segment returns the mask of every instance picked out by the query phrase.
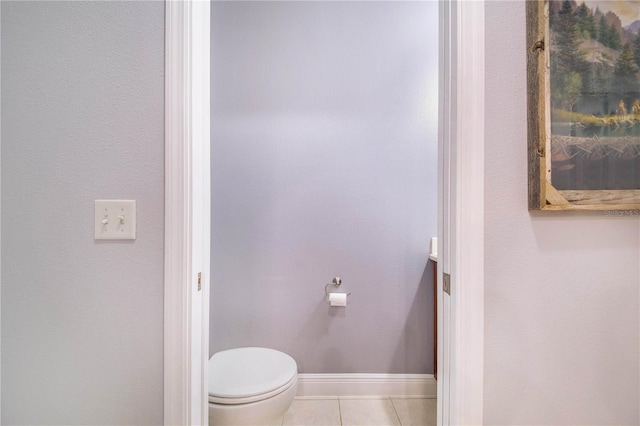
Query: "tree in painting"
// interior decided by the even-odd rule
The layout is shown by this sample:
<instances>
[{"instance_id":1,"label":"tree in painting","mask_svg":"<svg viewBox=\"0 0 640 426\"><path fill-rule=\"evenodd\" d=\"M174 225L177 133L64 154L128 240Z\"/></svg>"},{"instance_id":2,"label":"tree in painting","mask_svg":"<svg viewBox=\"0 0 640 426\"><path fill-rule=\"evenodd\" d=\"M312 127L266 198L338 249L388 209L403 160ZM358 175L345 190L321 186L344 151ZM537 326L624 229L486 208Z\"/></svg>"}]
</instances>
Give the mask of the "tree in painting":
<instances>
[{"instance_id":1,"label":"tree in painting","mask_svg":"<svg viewBox=\"0 0 640 426\"><path fill-rule=\"evenodd\" d=\"M572 112L582 92L583 76L586 64L579 50L580 31L578 25L578 17L573 11L569 1L565 1L556 19L553 23L556 31L556 43L557 49L551 62L552 70L551 75L552 87L554 87L552 100L562 108Z\"/></svg>"},{"instance_id":2,"label":"tree in painting","mask_svg":"<svg viewBox=\"0 0 640 426\"><path fill-rule=\"evenodd\" d=\"M620 94L626 110L626 106L633 104L633 95L637 93L638 80L637 76L638 70L630 47L627 43L622 50L614 69L614 79L616 92Z\"/></svg>"}]
</instances>

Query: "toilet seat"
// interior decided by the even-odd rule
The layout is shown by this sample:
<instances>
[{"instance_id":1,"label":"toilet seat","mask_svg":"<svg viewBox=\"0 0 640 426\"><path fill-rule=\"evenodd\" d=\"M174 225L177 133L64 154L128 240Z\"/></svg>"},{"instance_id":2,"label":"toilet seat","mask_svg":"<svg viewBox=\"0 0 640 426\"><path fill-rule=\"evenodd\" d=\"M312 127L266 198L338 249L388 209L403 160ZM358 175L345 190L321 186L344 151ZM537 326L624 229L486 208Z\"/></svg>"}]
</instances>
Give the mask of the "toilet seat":
<instances>
[{"instance_id":1,"label":"toilet seat","mask_svg":"<svg viewBox=\"0 0 640 426\"><path fill-rule=\"evenodd\" d=\"M209 402L212 403L224 405L230 405L243 404L260 401L266 399L270 398L283 392L287 390L297 382L297 376L294 376L291 380L284 385L276 389L264 394L256 395L248 397L240 398L232 398L218 397L209 395Z\"/></svg>"},{"instance_id":2,"label":"toilet seat","mask_svg":"<svg viewBox=\"0 0 640 426\"><path fill-rule=\"evenodd\" d=\"M288 355L273 349L253 347L246 347L227 350L216 353L209 361L209 403L228 405L244 404L267 399L285 391L297 383L297 363Z\"/></svg>"}]
</instances>

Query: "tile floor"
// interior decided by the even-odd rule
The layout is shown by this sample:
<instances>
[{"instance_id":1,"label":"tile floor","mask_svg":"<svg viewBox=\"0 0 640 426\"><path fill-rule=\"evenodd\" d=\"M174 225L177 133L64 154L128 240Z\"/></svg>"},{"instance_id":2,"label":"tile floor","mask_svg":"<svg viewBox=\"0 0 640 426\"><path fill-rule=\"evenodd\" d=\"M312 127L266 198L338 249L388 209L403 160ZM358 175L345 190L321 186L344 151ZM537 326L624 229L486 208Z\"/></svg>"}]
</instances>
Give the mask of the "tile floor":
<instances>
[{"instance_id":1,"label":"tile floor","mask_svg":"<svg viewBox=\"0 0 640 426\"><path fill-rule=\"evenodd\" d=\"M436 399L400 398L334 398L328 397L324 399L312 399L296 398L282 419L276 422L271 426L391 426L428 426L436 424Z\"/></svg>"}]
</instances>

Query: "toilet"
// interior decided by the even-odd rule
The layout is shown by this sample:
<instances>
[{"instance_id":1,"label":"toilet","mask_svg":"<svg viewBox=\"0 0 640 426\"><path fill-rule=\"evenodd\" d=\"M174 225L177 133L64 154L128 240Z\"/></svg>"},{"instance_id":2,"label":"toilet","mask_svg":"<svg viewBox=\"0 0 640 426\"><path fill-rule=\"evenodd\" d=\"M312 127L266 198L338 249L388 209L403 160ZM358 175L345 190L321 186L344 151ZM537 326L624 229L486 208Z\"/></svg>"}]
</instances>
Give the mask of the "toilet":
<instances>
[{"instance_id":1,"label":"toilet","mask_svg":"<svg viewBox=\"0 0 640 426\"><path fill-rule=\"evenodd\" d=\"M266 425L283 416L291 404L296 394L298 379L297 365L294 359L285 353L272 349L256 347L245 347L221 351L214 354L208 362L209 412L209 426L236 425L250 426Z\"/></svg>"}]
</instances>

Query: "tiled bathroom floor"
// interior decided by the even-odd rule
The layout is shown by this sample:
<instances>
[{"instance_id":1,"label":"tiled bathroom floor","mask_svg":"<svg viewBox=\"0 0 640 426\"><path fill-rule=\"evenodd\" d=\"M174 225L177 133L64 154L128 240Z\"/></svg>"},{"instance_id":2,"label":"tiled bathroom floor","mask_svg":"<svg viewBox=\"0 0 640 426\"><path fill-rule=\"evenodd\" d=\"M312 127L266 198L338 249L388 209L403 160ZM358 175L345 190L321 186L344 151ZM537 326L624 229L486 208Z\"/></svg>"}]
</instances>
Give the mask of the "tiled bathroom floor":
<instances>
[{"instance_id":1,"label":"tiled bathroom floor","mask_svg":"<svg viewBox=\"0 0 640 426\"><path fill-rule=\"evenodd\" d=\"M328 397L324 399L295 399L291 406L280 421L276 422L272 426L391 426L428 426L436 424L436 399L388 398L332 398Z\"/></svg>"}]
</instances>

